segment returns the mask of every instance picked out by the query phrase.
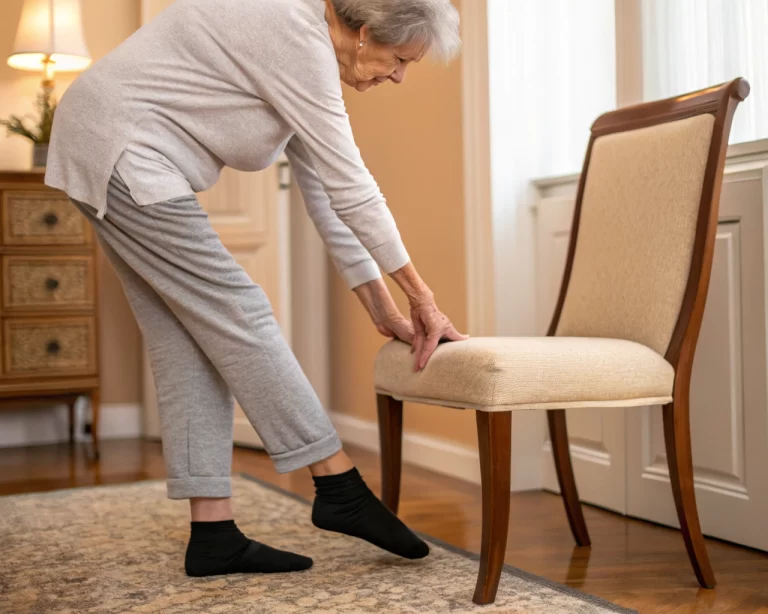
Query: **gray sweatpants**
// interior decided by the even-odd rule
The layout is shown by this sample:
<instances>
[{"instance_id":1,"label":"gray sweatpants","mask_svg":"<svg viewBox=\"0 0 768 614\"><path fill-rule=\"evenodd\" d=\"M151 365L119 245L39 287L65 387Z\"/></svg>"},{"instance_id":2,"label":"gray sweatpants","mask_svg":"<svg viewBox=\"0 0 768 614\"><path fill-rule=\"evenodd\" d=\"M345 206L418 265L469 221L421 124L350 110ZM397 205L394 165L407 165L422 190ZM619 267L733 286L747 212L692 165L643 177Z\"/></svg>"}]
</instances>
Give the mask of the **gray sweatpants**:
<instances>
[{"instance_id":1,"label":"gray sweatpants","mask_svg":"<svg viewBox=\"0 0 768 614\"><path fill-rule=\"evenodd\" d=\"M98 220L93 209L80 203L74 203L92 224L102 248L117 272L144 337L157 389L164 455L168 476L168 496L173 499L231 496L233 393L263 442L278 472L289 472L331 456L342 448L337 434L280 331L265 292L254 283L223 246L194 195L140 208L118 176L114 174L109 184L107 217Z\"/></svg>"}]
</instances>

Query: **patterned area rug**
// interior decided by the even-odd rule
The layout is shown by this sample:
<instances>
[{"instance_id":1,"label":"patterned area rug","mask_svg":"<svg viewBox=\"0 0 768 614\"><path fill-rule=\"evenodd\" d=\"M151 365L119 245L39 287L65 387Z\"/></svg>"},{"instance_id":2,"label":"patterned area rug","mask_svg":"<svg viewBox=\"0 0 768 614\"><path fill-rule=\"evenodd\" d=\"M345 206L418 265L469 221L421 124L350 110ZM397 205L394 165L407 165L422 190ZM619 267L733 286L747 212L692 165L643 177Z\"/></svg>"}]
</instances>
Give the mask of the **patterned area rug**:
<instances>
[{"instance_id":1,"label":"patterned area rug","mask_svg":"<svg viewBox=\"0 0 768 614\"><path fill-rule=\"evenodd\" d=\"M166 500L164 483L157 481L0 498L0 612L7 614L164 613L257 614L330 613L465 613L586 614L631 611L508 566L503 574L495 605L479 607L471 603L478 563L467 554L430 539L433 553L422 561L409 562L384 553L362 541L317 530L311 525L308 504L291 494L240 475L234 479L240 526L246 534L263 538L271 545L313 556L316 565L309 571L285 575L231 576L202 579L187 578L183 571L183 558L188 532L188 513L185 503Z\"/></svg>"}]
</instances>

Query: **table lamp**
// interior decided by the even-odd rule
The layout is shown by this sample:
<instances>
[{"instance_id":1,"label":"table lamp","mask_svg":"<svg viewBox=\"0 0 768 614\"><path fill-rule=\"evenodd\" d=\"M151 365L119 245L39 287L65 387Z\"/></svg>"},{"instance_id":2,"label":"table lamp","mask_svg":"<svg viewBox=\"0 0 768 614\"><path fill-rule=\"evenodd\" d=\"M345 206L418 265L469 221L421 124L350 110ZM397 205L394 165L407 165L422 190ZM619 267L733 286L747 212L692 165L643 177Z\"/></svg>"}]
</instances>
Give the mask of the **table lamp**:
<instances>
[{"instance_id":1,"label":"table lamp","mask_svg":"<svg viewBox=\"0 0 768 614\"><path fill-rule=\"evenodd\" d=\"M6 128L9 134L16 134L34 142L33 153L33 168L45 168L56 104L53 94L55 72L72 72L84 70L92 63L83 35L80 0L24 0L12 54L8 57L8 64L15 69L43 72L42 91L37 100L37 106L40 116L35 125L29 128L24 118L14 115L7 120L0 120L0 124Z\"/></svg>"},{"instance_id":2,"label":"table lamp","mask_svg":"<svg viewBox=\"0 0 768 614\"><path fill-rule=\"evenodd\" d=\"M71 72L82 71L90 65L91 59L83 34L80 0L24 0L21 16L12 53L7 60L11 67L23 70L44 72L43 88L53 90L55 72Z\"/></svg>"}]
</instances>

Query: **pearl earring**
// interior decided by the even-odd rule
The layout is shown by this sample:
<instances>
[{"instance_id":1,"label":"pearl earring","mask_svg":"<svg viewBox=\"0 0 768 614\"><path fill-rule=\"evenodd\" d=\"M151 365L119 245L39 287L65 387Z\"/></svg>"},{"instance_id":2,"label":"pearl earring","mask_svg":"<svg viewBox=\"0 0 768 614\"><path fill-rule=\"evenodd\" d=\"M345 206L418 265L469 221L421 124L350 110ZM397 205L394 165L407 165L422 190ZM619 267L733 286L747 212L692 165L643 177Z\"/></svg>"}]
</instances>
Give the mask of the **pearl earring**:
<instances>
[{"instance_id":1,"label":"pearl earring","mask_svg":"<svg viewBox=\"0 0 768 614\"><path fill-rule=\"evenodd\" d=\"M364 41L360 41L359 46L359 47L363 47L364 45Z\"/></svg>"}]
</instances>

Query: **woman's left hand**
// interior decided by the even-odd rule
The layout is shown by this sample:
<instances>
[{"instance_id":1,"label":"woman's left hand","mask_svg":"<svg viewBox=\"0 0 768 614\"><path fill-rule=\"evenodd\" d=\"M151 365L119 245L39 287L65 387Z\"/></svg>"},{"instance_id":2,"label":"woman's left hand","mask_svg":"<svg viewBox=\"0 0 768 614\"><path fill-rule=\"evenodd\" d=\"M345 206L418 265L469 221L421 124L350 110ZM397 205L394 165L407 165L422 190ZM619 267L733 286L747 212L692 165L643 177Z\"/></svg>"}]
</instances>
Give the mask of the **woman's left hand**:
<instances>
[{"instance_id":1,"label":"woman's left hand","mask_svg":"<svg viewBox=\"0 0 768 614\"><path fill-rule=\"evenodd\" d=\"M358 286L354 290L359 299L368 312L372 321L379 333L386 337L399 339L407 343L412 344L414 337L414 327L410 320L404 317L397 307L385 283L381 278Z\"/></svg>"},{"instance_id":2,"label":"woman's left hand","mask_svg":"<svg viewBox=\"0 0 768 614\"><path fill-rule=\"evenodd\" d=\"M438 308L430 292L423 300L411 301L411 315L415 330L412 351L415 357L414 366L414 371L420 371L424 369L428 361L441 341L462 341L470 338L466 335L459 333L448 318Z\"/></svg>"}]
</instances>

